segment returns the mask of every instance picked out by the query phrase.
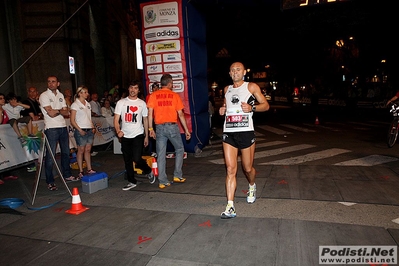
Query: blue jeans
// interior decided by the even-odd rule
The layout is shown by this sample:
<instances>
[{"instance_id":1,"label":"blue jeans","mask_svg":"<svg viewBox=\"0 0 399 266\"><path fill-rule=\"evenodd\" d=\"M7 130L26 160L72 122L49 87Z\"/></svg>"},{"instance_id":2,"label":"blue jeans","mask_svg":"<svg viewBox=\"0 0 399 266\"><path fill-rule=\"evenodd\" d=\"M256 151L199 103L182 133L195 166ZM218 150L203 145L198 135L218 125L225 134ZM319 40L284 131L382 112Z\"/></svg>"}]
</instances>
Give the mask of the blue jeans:
<instances>
[{"instance_id":1,"label":"blue jeans","mask_svg":"<svg viewBox=\"0 0 399 266\"><path fill-rule=\"evenodd\" d=\"M70 165L70 161L69 156L70 152L69 145L69 135L66 126L61 128L50 128L45 130L44 132L46 136L51 150L55 159L56 153L57 144L58 142L60 147L61 153L61 172L64 178L68 178L72 175ZM53 173L54 161L51 155L47 146L46 145L45 165L46 183L50 184L54 183L54 177Z\"/></svg>"},{"instance_id":2,"label":"blue jeans","mask_svg":"<svg viewBox=\"0 0 399 266\"><path fill-rule=\"evenodd\" d=\"M83 137L79 132L79 131L75 129L74 132L74 136L77 146L80 146L93 145L94 138L94 134L92 130L93 129L83 129L83 132L84 130L86 134Z\"/></svg>"},{"instance_id":3,"label":"blue jeans","mask_svg":"<svg viewBox=\"0 0 399 266\"><path fill-rule=\"evenodd\" d=\"M171 142L175 150L175 160L174 177L182 178L183 174L182 170L184 153L184 147L178 124L174 123L167 123L163 124L156 124L156 150L157 154L158 174L159 184L165 184L169 182L167 177L166 170L166 156L167 144L168 140Z\"/></svg>"}]
</instances>

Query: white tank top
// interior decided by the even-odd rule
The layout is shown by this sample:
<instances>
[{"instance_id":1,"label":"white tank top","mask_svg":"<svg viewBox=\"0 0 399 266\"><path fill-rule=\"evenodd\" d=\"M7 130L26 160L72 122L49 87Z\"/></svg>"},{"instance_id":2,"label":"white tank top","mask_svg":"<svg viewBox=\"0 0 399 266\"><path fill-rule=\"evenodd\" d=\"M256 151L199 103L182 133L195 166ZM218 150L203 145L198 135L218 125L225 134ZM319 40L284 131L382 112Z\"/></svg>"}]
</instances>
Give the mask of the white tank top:
<instances>
[{"instance_id":1,"label":"white tank top","mask_svg":"<svg viewBox=\"0 0 399 266\"><path fill-rule=\"evenodd\" d=\"M255 98L248 89L248 82L244 82L240 87L234 89L233 84L229 86L225 95L226 103L226 112L224 125L223 132L237 132L254 131L253 121L252 117L254 112L244 113L241 107L241 102L245 102L251 105L255 105Z\"/></svg>"}]
</instances>

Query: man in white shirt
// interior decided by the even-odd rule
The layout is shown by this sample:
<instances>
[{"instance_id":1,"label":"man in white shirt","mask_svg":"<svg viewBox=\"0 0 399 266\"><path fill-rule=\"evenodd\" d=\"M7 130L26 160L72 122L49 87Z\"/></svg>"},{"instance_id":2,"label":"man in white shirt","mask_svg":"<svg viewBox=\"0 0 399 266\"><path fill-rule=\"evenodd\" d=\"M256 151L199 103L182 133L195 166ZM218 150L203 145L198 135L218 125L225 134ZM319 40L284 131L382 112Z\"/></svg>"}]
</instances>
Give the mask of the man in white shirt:
<instances>
[{"instance_id":1,"label":"man in white shirt","mask_svg":"<svg viewBox=\"0 0 399 266\"><path fill-rule=\"evenodd\" d=\"M44 133L46 137L52 153L55 157L57 145L59 142L61 153L61 171L63 176L66 181L77 181L80 179L73 176L71 172L69 154L70 156L69 141L69 135L64 116L69 116L69 111L65 101L64 95L58 90L60 83L56 76L49 76L47 80L48 88L41 94L39 99L44 119L45 128ZM45 166L46 181L49 190L54 191L58 189L54 182L53 169L54 163L53 156L51 156L49 149L46 149Z\"/></svg>"}]
</instances>

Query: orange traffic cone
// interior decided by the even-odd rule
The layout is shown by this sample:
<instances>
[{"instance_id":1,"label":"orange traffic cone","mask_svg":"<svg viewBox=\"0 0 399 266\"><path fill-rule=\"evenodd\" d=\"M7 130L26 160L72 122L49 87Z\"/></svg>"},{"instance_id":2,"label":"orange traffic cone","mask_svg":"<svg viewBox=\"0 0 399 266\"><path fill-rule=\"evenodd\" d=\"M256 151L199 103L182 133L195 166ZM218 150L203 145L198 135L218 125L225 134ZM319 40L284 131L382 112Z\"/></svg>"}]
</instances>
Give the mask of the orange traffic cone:
<instances>
[{"instance_id":1,"label":"orange traffic cone","mask_svg":"<svg viewBox=\"0 0 399 266\"><path fill-rule=\"evenodd\" d=\"M78 188L76 187L73 188L72 197L72 204L71 209L65 211L66 213L73 214L77 215L89 209L89 208L83 206L78 192Z\"/></svg>"},{"instance_id":2,"label":"orange traffic cone","mask_svg":"<svg viewBox=\"0 0 399 266\"><path fill-rule=\"evenodd\" d=\"M153 157L152 160L152 171L155 176L158 176L158 169L157 162L155 157Z\"/></svg>"},{"instance_id":3,"label":"orange traffic cone","mask_svg":"<svg viewBox=\"0 0 399 266\"><path fill-rule=\"evenodd\" d=\"M319 125L319 120L317 116L316 115L315 125Z\"/></svg>"}]
</instances>

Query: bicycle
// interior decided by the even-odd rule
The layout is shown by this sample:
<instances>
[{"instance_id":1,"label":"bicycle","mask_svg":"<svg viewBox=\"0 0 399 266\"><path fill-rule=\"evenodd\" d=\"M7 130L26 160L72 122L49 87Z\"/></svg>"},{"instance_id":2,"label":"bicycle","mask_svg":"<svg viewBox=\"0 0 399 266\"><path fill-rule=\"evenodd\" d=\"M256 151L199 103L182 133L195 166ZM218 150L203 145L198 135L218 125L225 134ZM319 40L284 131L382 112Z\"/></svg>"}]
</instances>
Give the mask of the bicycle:
<instances>
[{"instance_id":1,"label":"bicycle","mask_svg":"<svg viewBox=\"0 0 399 266\"><path fill-rule=\"evenodd\" d=\"M387 138L387 144L389 148L392 148L395 144L397 140L398 135L399 119L399 105L395 103L391 105L390 113L392 113L393 117L393 119L390 125Z\"/></svg>"}]
</instances>

